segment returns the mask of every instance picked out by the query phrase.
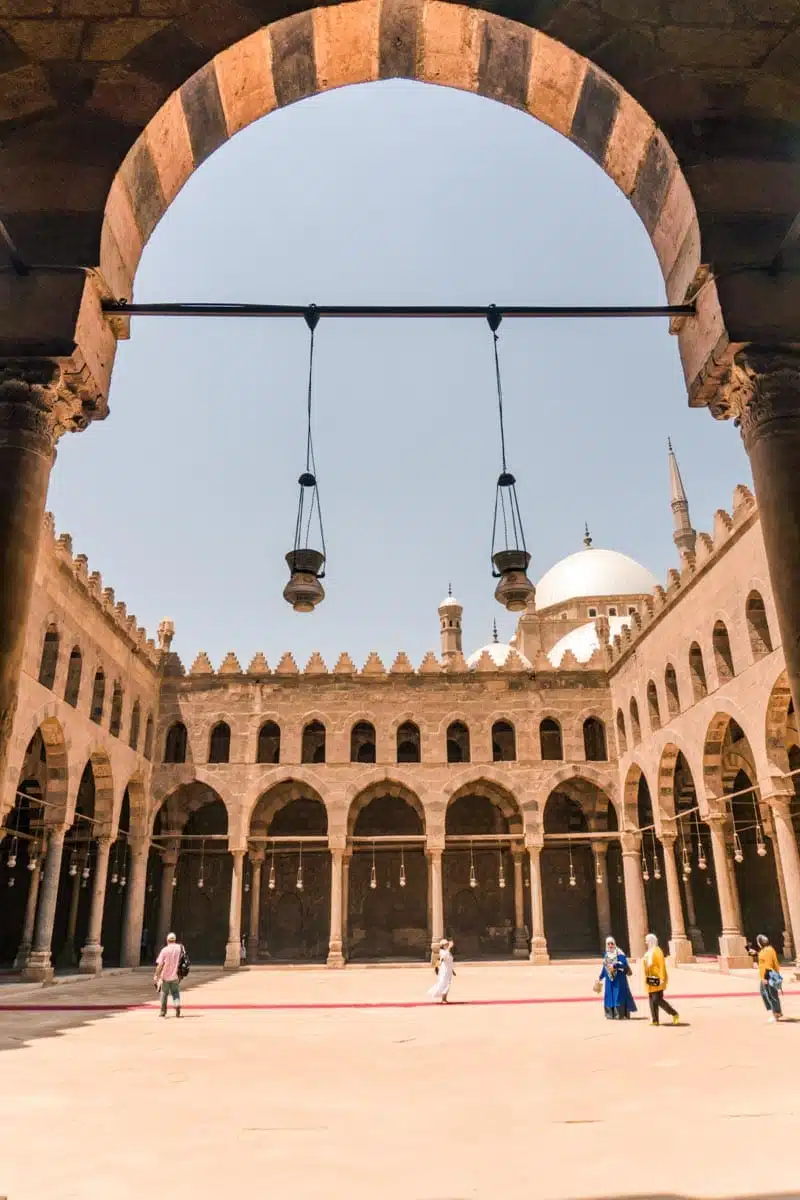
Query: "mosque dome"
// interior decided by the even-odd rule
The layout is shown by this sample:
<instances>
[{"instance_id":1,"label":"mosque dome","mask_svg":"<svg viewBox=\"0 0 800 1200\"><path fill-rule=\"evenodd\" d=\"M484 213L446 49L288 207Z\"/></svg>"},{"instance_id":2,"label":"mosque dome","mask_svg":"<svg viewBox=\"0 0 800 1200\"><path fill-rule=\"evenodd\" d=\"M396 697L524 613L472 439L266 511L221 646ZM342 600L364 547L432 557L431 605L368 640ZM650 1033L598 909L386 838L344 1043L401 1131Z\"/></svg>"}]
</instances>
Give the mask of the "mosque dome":
<instances>
[{"instance_id":1,"label":"mosque dome","mask_svg":"<svg viewBox=\"0 0 800 1200\"><path fill-rule=\"evenodd\" d=\"M502 667L506 662L511 652L515 650L524 669L532 670L532 663L518 650L507 643L493 641L478 649L468 658L467 663L468 668L475 668L482 654L486 651L498 667Z\"/></svg>"},{"instance_id":2,"label":"mosque dome","mask_svg":"<svg viewBox=\"0 0 800 1200\"><path fill-rule=\"evenodd\" d=\"M547 656L553 666L558 668L565 653L571 651L579 663L586 663L600 646L595 622L591 621L574 629L563 637L547 652ZM619 635L623 629L630 624L630 617L613 616L608 618L611 639Z\"/></svg>"},{"instance_id":3,"label":"mosque dome","mask_svg":"<svg viewBox=\"0 0 800 1200\"><path fill-rule=\"evenodd\" d=\"M454 608L463 609L463 607L457 599L453 595L448 593L448 594L441 602L439 606L439 610L446 608Z\"/></svg>"},{"instance_id":4,"label":"mosque dome","mask_svg":"<svg viewBox=\"0 0 800 1200\"><path fill-rule=\"evenodd\" d=\"M659 583L649 570L625 554L600 548L588 547L561 560L542 576L536 586L536 608L540 611L576 598L649 594Z\"/></svg>"}]
</instances>

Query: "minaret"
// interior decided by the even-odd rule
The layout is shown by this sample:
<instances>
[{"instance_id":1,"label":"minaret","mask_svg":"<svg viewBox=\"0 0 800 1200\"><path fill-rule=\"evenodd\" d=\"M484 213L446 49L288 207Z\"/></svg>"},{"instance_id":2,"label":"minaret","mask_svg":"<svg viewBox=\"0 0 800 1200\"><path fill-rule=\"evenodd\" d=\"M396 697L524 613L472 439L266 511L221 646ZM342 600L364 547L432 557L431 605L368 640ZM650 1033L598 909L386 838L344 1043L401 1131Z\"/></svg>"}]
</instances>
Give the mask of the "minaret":
<instances>
[{"instance_id":1,"label":"minaret","mask_svg":"<svg viewBox=\"0 0 800 1200\"><path fill-rule=\"evenodd\" d=\"M462 652L462 619L463 609L460 603L453 597L451 587L449 584L447 597L441 603L438 610L440 619L441 655L444 662L448 661L454 656Z\"/></svg>"},{"instance_id":2,"label":"minaret","mask_svg":"<svg viewBox=\"0 0 800 1200\"><path fill-rule=\"evenodd\" d=\"M670 484L670 496L674 527L673 539L678 549L682 559L695 552L696 538L696 533L691 525L688 501L682 481L677 461L672 446L671 441L668 437L668 453Z\"/></svg>"}]
</instances>

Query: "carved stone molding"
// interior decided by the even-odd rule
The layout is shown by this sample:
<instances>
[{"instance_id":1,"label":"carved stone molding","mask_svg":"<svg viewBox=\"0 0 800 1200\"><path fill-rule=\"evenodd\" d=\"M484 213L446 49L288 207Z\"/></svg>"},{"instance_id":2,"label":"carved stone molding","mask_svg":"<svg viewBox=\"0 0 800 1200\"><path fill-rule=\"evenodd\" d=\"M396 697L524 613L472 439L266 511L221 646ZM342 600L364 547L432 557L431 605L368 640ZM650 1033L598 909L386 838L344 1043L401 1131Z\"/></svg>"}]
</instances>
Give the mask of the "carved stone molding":
<instances>
[{"instance_id":1,"label":"carved stone molding","mask_svg":"<svg viewBox=\"0 0 800 1200\"><path fill-rule=\"evenodd\" d=\"M800 352L782 348L769 348L750 346L739 351L721 384L718 395L709 406L714 416L719 419L733 418L741 433L745 448L749 450L754 441L766 433L779 432L783 424L800 419Z\"/></svg>"},{"instance_id":2,"label":"carved stone molding","mask_svg":"<svg viewBox=\"0 0 800 1200\"><path fill-rule=\"evenodd\" d=\"M0 446L15 446L49 457L53 456L56 443L64 432L84 430L93 419L102 419L107 413L107 403L95 386L90 372L84 363L69 360L65 363L54 359L0 359Z\"/></svg>"}]
</instances>

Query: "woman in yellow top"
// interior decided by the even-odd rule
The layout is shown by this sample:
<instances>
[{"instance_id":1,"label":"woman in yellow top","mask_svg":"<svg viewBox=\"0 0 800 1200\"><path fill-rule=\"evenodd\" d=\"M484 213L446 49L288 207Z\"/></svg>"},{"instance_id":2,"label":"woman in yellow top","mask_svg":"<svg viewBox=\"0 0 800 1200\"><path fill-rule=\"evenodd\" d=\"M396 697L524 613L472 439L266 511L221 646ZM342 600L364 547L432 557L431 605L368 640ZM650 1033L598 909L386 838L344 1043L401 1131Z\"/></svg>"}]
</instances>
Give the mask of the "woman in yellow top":
<instances>
[{"instance_id":1,"label":"woman in yellow top","mask_svg":"<svg viewBox=\"0 0 800 1200\"><path fill-rule=\"evenodd\" d=\"M646 938L646 952L643 958L644 981L647 989L651 1015L650 1025L659 1026L659 1009L662 1009L672 1017L672 1024L679 1024L679 1013L663 998L668 979L665 957L658 945L658 940L655 934L649 933Z\"/></svg>"},{"instance_id":2,"label":"woman in yellow top","mask_svg":"<svg viewBox=\"0 0 800 1200\"><path fill-rule=\"evenodd\" d=\"M783 1016L779 988L782 981L779 962L775 949L770 945L768 937L762 934L757 936L758 956L757 960L760 978L760 991L768 1012L768 1022L775 1022Z\"/></svg>"}]
</instances>

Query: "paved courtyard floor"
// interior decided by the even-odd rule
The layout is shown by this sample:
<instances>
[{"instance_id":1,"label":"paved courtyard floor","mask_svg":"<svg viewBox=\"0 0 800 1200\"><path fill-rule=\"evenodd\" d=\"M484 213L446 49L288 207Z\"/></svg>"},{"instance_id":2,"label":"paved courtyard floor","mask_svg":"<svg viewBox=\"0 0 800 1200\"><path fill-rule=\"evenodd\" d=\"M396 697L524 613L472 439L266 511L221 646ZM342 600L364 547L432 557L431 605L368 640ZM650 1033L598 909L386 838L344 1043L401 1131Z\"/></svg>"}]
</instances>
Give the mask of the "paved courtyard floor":
<instances>
[{"instance_id":1,"label":"paved courtyard floor","mask_svg":"<svg viewBox=\"0 0 800 1200\"><path fill-rule=\"evenodd\" d=\"M590 964L458 966L450 1007L421 1003L434 976L430 968L254 969L231 975L193 970L182 1020L157 1018L150 974L144 971L37 990L8 985L0 990L0 1195L12 1200L199 1200L274 1197L284 1200L602 1200L613 1197L800 1197L800 986L787 988L785 1025L766 1025L754 972L725 977L697 967L672 972L671 995L683 1018L680 1027L650 1028L643 1003L636 1021L607 1023L590 987L597 970Z\"/></svg>"}]
</instances>

